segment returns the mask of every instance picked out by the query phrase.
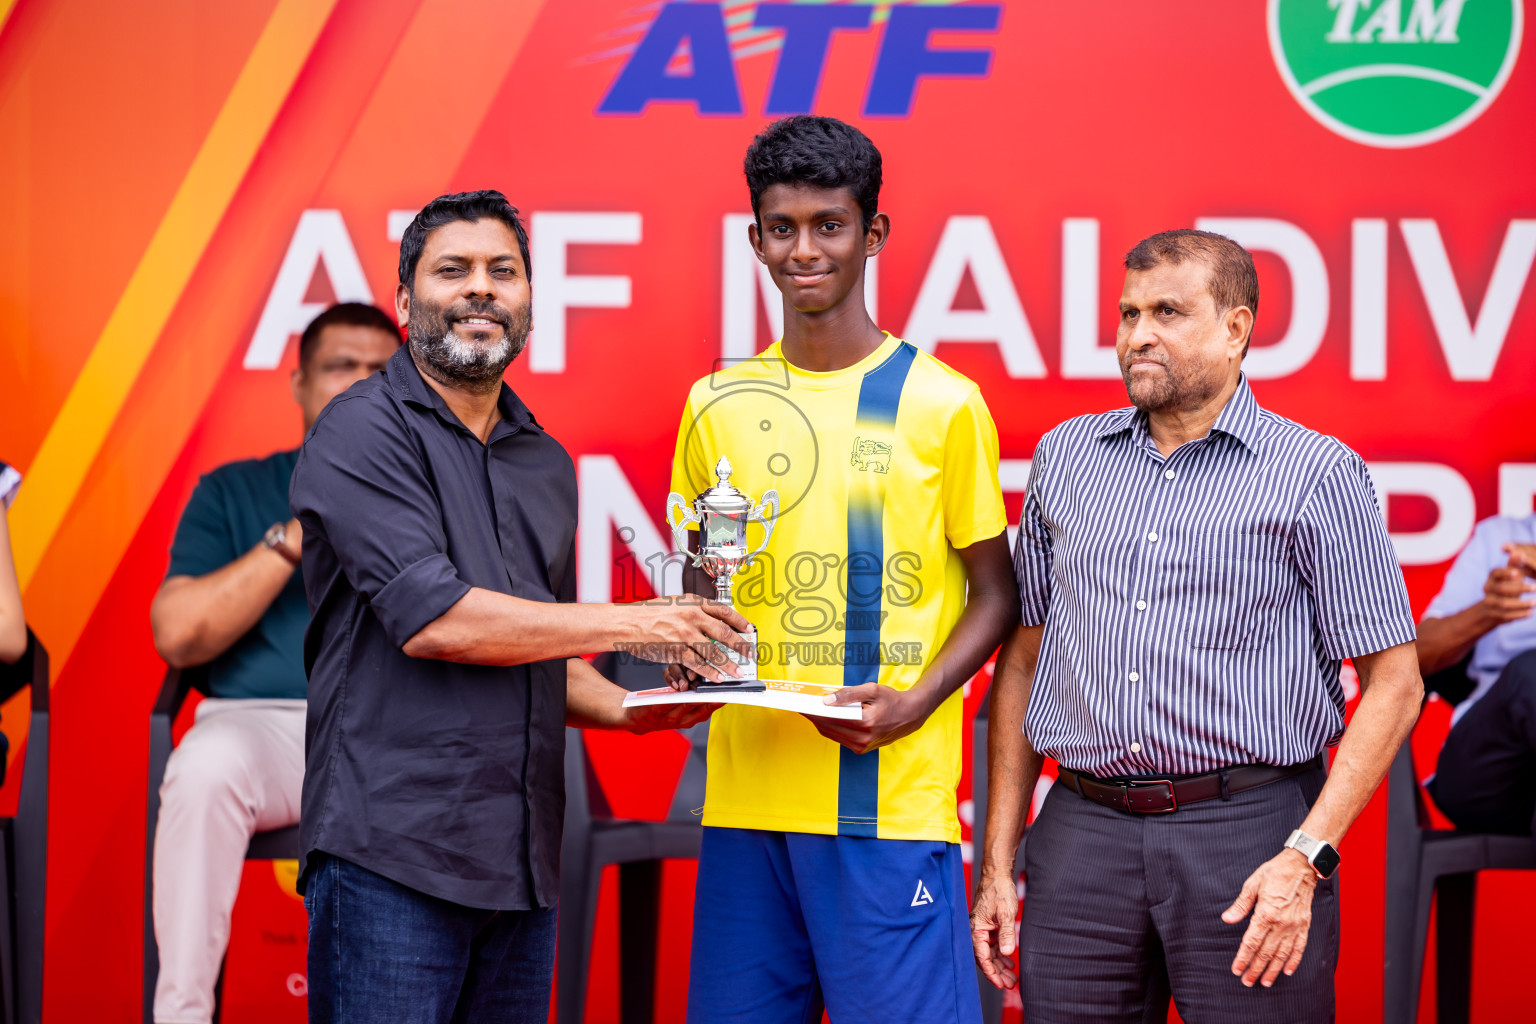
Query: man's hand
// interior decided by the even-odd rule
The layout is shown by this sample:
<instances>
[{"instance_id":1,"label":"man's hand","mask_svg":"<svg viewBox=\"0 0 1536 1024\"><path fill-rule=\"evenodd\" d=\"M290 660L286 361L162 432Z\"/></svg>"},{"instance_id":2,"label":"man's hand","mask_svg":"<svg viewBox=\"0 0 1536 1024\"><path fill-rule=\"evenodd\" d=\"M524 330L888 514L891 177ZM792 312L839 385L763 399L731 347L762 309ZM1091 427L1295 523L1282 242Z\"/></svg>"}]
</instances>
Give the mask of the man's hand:
<instances>
[{"instance_id":1,"label":"man's hand","mask_svg":"<svg viewBox=\"0 0 1536 1024\"><path fill-rule=\"evenodd\" d=\"M623 702L628 692L602 676L590 663L580 658L569 658L567 662L566 693L567 701L566 725L582 728L626 731L639 734L668 729L688 728L706 719L722 705L714 703L625 707Z\"/></svg>"},{"instance_id":2,"label":"man's hand","mask_svg":"<svg viewBox=\"0 0 1536 1024\"><path fill-rule=\"evenodd\" d=\"M1512 542L1503 545L1502 550L1509 558L1508 567L1522 570L1525 576L1536 579L1536 544L1529 544ZM1528 587L1527 590L1532 590L1536 587Z\"/></svg>"},{"instance_id":3,"label":"man's hand","mask_svg":"<svg viewBox=\"0 0 1536 1024\"><path fill-rule=\"evenodd\" d=\"M823 736L862 754L895 741L918 729L933 711L926 687L917 686L904 691L874 683L843 688L823 699L825 704L837 706L862 704L862 719L858 721L825 718L820 716L806 716Z\"/></svg>"},{"instance_id":4,"label":"man's hand","mask_svg":"<svg viewBox=\"0 0 1536 1024\"><path fill-rule=\"evenodd\" d=\"M1311 864L1299 851L1288 848L1261 866L1246 880L1236 901L1221 915L1226 924L1238 924L1252 909L1252 918L1232 965L1233 975L1240 975L1244 986L1252 987L1257 980L1269 988L1282 970L1289 977L1299 967L1306 947L1312 914L1311 905L1317 879Z\"/></svg>"},{"instance_id":5,"label":"man's hand","mask_svg":"<svg viewBox=\"0 0 1536 1024\"><path fill-rule=\"evenodd\" d=\"M993 869L990 865L984 871L971 915L971 925L974 956L979 967L990 982L999 989L1015 988L1018 984L1018 963L1016 952L1018 933L1016 920L1019 903L1018 891L1012 873Z\"/></svg>"},{"instance_id":6,"label":"man's hand","mask_svg":"<svg viewBox=\"0 0 1536 1024\"><path fill-rule=\"evenodd\" d=\"M657 705L623 708L623 717L614 727L635 734L643 734L662 730L685 729L704 721L723 705L712 703Z\"/></svg>"},{"instance_id":7,"label":"man's hand","mask_svg":"<svg viewBox=\"0 0 1536 1024\"><path fill-rule=\"evenodd\" d=\"M1484 597L1479 607L1485 621L1491 623L1490 628L1530 617L1536 605L1527 596L1536 592L1536 584L1530 581L1536 577L1536 552L1531 545L1506 544L1503 549L1509 557L1508 564L1491 570L1485 582Z\"/></svg>"},{"instance_id":8,"label":"man's hand","mask_svg":"<svg viewBox=\"0 0 1536 1024\"><path fill-rule=\"evenodd\" d=\"M726 681L740 676L740 670L730 661L722 647L728 647L744 657L754 657L755 649L740 634L751 629L750 624L731 605L690 594L622 605L632 618L625 645L642 648L639 652L649 660L670 662L666 678L675 689L685 689L675 681L683 676L673 669L685 668L710 681Z\"/></svg>"}]
</instances>

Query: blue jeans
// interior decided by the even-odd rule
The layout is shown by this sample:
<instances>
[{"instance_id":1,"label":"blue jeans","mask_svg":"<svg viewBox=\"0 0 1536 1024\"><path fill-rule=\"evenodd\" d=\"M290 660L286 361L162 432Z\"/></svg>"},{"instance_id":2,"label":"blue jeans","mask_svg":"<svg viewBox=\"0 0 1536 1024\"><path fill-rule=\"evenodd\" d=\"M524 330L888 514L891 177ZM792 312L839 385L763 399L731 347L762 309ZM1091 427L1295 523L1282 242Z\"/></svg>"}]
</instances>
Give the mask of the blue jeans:
<instances>
[{"instance_id":1,"label":"blue jeans","mask_svg":"<svg viewBox=\"0 0 1536 1024\"><path fill-rule=\"evenodd\" d=\"M326 856L310 875L304 902L309 918L309 1021L315 1024L544 1024L548 1020L556 931L556 910L500 911L471 908L432 897L389 880L348 861Z\"/></svg>"}]
</instances>

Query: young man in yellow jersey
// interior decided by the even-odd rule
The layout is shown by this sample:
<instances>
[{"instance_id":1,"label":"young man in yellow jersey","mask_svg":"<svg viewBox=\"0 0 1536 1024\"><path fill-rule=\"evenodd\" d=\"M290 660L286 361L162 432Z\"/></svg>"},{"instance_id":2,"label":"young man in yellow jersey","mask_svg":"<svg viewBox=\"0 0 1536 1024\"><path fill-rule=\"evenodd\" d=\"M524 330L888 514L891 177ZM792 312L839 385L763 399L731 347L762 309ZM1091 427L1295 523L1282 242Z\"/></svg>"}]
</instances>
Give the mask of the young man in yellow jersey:
<instances>
[{"instance_id":1,"label":"young man in yellow jersey","mask_svg":"<svg viewBox=\"0 0 1536 1024\"><path fill-rule=\"evenodd\" d=\"M997 431L976 385L917 348L878 329L863 304L865 265L886 244L890 220L878 210L881 154L861 131L834 119L798 115L775 122L753 141L744 163L755 216L748 238L783 295L784 337L757 357L718 370L693 386L680 427L672 488L690 498L713 483L713 466L724 455L735 469L731 482L756 498L775 488L783 504L769 545L735 587L737 607L757 628L762 677L842 685L836 702L863 706L855 723L733 704L716 713L711 730L702 846L696 894L688 1017L692 1023L819 1021L824 1006L836 1022L979 1021L955 803L961 764L961 688L1018 621L1019 609L999 484ZM686 685L681 669L672 668L673 685Z\"/></svg>"}]
</instances>

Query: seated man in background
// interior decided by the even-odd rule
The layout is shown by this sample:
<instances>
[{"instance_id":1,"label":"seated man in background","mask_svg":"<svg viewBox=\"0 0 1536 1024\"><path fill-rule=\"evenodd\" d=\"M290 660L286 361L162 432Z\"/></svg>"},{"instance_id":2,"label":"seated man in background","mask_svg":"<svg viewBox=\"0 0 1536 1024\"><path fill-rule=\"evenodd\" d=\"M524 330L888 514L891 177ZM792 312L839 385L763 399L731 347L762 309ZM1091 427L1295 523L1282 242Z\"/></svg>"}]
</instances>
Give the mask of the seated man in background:
<instances>
[{"instance_id":1,"label":"seated man in background","mask_svg":"<svg viewBox=\"0 0 1536 1024\"><path fill-rule=\"evenodd\" d=\"M1451 730L1442 749L1435 778L1427 786L1437 805L1459 828L1480 832L1531 834L1536 813L1536 617L1536 514L1519 517L1492 517L1478 524L1467 547L1460 553L1419 626L1417 644L1421 673L1432 686L1431 675L1467 661L1465 672L1474 688L1454 709Z\"/></svg>"},{"instance_id":2,"label":"seated man in background","mask_svg":"<svg viewBox=\"0 0 1536 1024\"><path fill-rule=\"evenodd\" d=\"M306 678L302 650L308 611L299 565L301 532L288 507L289 482L299 451L295 448L262 459L233 462L201 478L178 524L166 577L150 609L156 648L168 663L179 668L208 664L208 698L197 707L195 723L171 755L163 784L153 867L153 911L161 966L153 1006L156 1024L208 1024L214 1008L214 991L228 939L230 918L250 837L255 833L297 824L304 762ZM305 329L290 384L307 432L331 398L382 368L401 344L400 331L385 313L369 305L345 302L322 313Z\"/></svg>"}]
</instances>

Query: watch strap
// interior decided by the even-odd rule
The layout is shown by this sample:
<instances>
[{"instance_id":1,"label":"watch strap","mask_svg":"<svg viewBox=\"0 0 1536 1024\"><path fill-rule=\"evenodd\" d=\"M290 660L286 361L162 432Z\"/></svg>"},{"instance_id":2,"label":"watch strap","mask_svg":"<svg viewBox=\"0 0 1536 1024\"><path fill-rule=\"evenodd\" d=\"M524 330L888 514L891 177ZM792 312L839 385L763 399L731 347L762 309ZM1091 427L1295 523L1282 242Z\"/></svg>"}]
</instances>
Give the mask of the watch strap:
<instances>
[{"instance_id":1,"label":"watch strap","mask_svg":"<svg viewBox=\"0 0 1536 1024\"><path fill-rule=\"evenodd\" d=\"M262 539L263 545L281 556L292 566L298 566L300 562L300 557L292 552L286 545L286 524L279 522L269 527Z\"/></svg>"},{"instance_id":2,"label":"watch strap","mask_svg":"<svg viewBox=\"0 0 1536 1024\"><path fill-rule=\"evenodd\" d=\"M1317 875L1325 879L1331 876L1332 870L1324 871L1319 869L1318 858L1327 851L1333 854L1327 858L1331 863L1331 868L1337 868L1337 853L1331 845L1324 841L1311 836L1299 829L1295 829L1285 843L1286 848L1295 849L1305 856Z\"/></svg>"}]
</instances>

